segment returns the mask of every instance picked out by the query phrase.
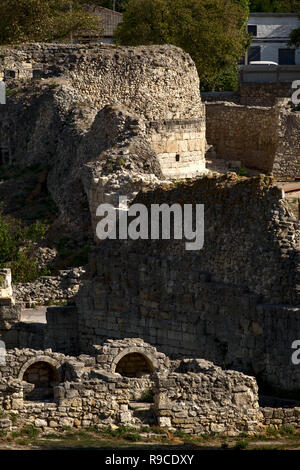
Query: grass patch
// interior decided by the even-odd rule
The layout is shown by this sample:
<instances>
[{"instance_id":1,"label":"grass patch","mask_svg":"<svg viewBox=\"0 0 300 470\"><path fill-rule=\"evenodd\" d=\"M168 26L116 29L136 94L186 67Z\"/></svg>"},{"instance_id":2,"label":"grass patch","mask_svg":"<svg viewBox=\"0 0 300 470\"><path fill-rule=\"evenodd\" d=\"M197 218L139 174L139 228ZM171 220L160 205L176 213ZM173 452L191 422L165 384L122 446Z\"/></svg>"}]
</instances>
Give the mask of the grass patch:
<instances>
[{"instance_id":1,"label":"grass patch","mask_svg":"<svg viewBox=\"0 0 300 470\"><path fill-rule=\"evenodd\" d=\"M21 435L25 435L29 437L30 438L35 438L39 435L41 431L33 425L27 425L22 428L20 432Z\"/></svg>"},{"instance_id":2,"label":"grass patch","mask_svg":"<svg viewBox=\"0 0 300 470\"><path fill-rule=\"evenodd\" d=\"M295 428L293 426L287 425L286 426L282 426L280 429L280 432L281 436L293 436L295 433Z\"/></svg>"},{"instance_id":3,"label":"grass patch","mask_svg":"<svg viewBox=\"0 0 300 470\"><path fill-rule=\"evenodd\" d=\"M249 445L250 444L246 441L241 439L242 440L238 440L233 448L235 449L233 450L242 450L247 449L247 448Z\"/></svg>"},{"instance_id":4,"label":"grass patch","mask_svg":"<svg viewBox=\"0 0 300 470\"><path fill-rule=\"evenodd\" d=\"M278 429L276 429L276 428L272 426L268 426L267 431L266 429L266 434L270 437L278 437L279 433Z\"/></svg>"},{"instance_id":5,"label":"grass patch","mask_svg":"<svg viewBox=\"0 0 300 470\"><path fill-rule=\"evenodd\" d=\"M142 440L142 437L136 432L132 433L127 433L123 435L123 438L126 440L133 442L137 442Z\"/></svg>"}]
</instances>

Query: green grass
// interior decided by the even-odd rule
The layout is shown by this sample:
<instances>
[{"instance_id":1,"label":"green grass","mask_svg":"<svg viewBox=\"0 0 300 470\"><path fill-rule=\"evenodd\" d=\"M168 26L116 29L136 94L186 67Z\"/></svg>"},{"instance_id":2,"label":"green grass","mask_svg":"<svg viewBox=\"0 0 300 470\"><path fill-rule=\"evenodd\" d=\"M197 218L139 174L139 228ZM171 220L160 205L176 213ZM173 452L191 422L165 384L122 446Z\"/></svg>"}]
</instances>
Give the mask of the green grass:
<instances>
[{"instance_id":1,"label":"green grass","mask_svg":"<svg viewBox=\"0 0 300 470\"><path fill-rule=\"evenodd\" d=\"M242 450L247 449L247 448L249 444L247 441L241 439L237 441L234 447L234 450Z\"/></svg>"},{"instance_id":2,"label":"green grass","mask_svg":"<svg viewBox=\"0 0 300 470\"><path fill-rule=\"evenodd\" d=\"M266 431L267 435L270 437L277 437L279 434L279 430L272 426L269 426Z\"/></svg>"},{"instance_id":3,"label":"green grass","mask_svg":"<svg viewBox=\"0 0 300 470\"><path fill-rule=\"evenodd\" d=\"M8 433L4 432L0 433L0 448L2 443L9 444L13 449L14 445L41 448L57 449L68 448L116 448L120 447L145 448L149 444L151 449L160 448L182 446L193 449L201 448L208 449L247 450L255 450L294 449L300 447L300 433L291 426L283 426L278 430L275 439L273 427L269 427L264 434L249 436L245 433L240 433L238 437L231 437L224 434L207 433L197 436L190 435L181 430L170 433L162 428L145 426L138 428L123 426L116 428L92 426L88 428L77 430L66 426L63 431L54 431L48 434L42 434L40 430L32 425L26 425L17 432Z\"/></svg>"}]
</instances>

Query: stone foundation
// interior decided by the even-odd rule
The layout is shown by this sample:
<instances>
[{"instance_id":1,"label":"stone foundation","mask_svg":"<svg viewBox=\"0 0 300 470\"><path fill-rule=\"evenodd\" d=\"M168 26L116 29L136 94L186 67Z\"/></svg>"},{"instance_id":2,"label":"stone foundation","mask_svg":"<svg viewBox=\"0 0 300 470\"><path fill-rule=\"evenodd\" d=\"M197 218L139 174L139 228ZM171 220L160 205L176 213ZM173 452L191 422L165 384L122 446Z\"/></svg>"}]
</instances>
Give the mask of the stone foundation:
<instances>
[{"instance_id":1,"label":"stone foundation","mask_svg":"<svg viewBox=\"0 0 300 470\"><path fill-rule=\"evenodd\" d=\"M17 429L24 424L32 424L45 431L49 428L60 429L65 426L78 427L120 425L139 427L153 423L173 429L180 429L193 434L201 434L205 432L227 432L234 436L241 431L255 432L261 428L256 382L254 378L245 376L239 372L223 371L211 363L201 360L190 360L170 362L167 357L148 344L139 339L127 339L116 342L111 340L104 343L96 356L82 355L76 358L46 351L20 350L8 350L6 366L0 366L0 408L8 415L13 413L15 417L13 424L9 418L0 421L0 429L5 430ZM137 353L144 357L152 369L150 374L140 376L140 362L131 360L131 377L127 377L116 371L126 357L137 358ZM145 392L152 391L154 402L148 404L142 403Z\"/></svg>"}]
</instances>

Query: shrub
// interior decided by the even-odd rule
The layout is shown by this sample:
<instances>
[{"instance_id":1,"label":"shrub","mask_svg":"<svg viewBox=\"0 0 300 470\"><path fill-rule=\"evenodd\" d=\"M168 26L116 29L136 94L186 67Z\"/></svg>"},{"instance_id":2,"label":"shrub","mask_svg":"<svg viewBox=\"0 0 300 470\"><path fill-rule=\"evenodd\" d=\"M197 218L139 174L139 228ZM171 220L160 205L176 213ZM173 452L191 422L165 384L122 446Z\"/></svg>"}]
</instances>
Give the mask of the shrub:
<instances>
[{"instance_id":1,"label":"shrub","mask_svg":"<svg viewBox=\"0 0 300 470\"><path fill-rule=\"evenodd\" d=\"M142 439L140 435L135 432L134 433L130 433L124 434L123 438L126 440L134 442L140 441Z\"/></svg>"},{"instance_id":2,"label":"shrub","mask_svg":"<svg viewBox=\"0 0 300 470\"><path fill-rule=\"evenodd\" d=\"M290 436L295 434L295 429L294 427L290 425L285 425L287 426L282 426L280 429L280 434L284 436Z\"/></svg>"},{"instance_id":3,"label":"shrub","mask_svg":"<svg viewBox=\"0 0 300 470\"><path fill-rule=\"evenodd\" d=\"M235 450L242 450L247 448L248 447L248 443L247 442L243 440L238 440L240 441L237 441L234 447Z\"/></svg>"},{"instance_id":4,"label":"shrub","mask_svg":"<svg viewBox=\"0 0 300 470\"><path fill-rule=\"evenodd\" d=\"M34 244L44 239L49 226L39 221L27 226L19 220L10 216L4 215L0 208L0 268L11 267L13 279L15 283L24 282L30 282L42 275L50 274L49 270L45 269L38 269L37 262L34 252Z\"/></svg>"},{"instance_id":5,"label":"shrub","mask_svg":"<svg viewBox=\"0 0 300 470\"><path fill-rule=\"evenodd\" d=\"M22 436L23 435L26 435L32 438L33 438L37 437L40 433L40 430L33 425L28 425L24 427L23 427L21 431Z\"/></svg>"},{"instance_id":6,"label":"shrub","mask_svg":"<svg viewBox=\"0 0 300 470\"><path fill-rule=\"evenodd\" d=\"M154 395L152 390L148 389L149 390L144 391L141 396L140 401L143 402L149 403L153 403L154 399Z\"/></svg>"},{"instance_id":7,"label":"shrub","mask_svg":"<svg viewBox=\"0 0 300 470\"><path fill-rule=\"evenodd\" d=\"M243 176L247 176L248 174L247 170L246 168L242 166L239 171L238 176L243 177Z\"/></svg>"},{"instance_id":8,"label":"shrub","mask_svg":"<svg viewBox=\"0 0 300 470\"><path fill-rule=\"evenodd\" d=\"M267 435L270 437L277 437L279 433L279 432L276 428L272 426L268 426L267 430L266 431Z\"/></svg>"}]
</instances>

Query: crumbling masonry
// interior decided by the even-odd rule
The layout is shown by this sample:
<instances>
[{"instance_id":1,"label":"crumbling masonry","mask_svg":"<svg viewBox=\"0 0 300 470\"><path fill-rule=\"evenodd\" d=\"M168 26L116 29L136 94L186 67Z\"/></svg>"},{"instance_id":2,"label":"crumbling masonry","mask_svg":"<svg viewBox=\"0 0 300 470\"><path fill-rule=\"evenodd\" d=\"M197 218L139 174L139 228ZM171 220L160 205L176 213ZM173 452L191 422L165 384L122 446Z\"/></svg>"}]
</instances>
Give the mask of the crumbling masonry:
<instances>
[{"instance_id":1,"label":"crumbling masonry","mask_svg":"<svg viewBox=\"0 0 300 470\"><path fill-rule=\"evenodd\" d=\"M300 390L300 369L291 362L291 346L299 331L299 223L290 211L281 191L270 177L240 178L233 174L208 176L185 182L171 180L204 175L205 171L205 109L200 97L198 76L191 58L178 48L166 46L119 48L108 46L27 45L2 51L0 67L9 86L17 85L6 107L0 108L0 145L3 162L25 165L44 162L50 169L47 175L48 188L60 211L60 219L80 232L87 222L87 210L90 214L89 229L94 234L97 221L96 208L102 201L117 204L119 195L127 195L129 200L142 203L200 203L205 205L205 245L202 251L186 252L183 240L125 241L106 240L96 246L76 296L76 305L47 308L47 324L21 322L21 306L12 295L10 271L0 272L0 336L6 347L6 363L0 365L0 407L7 416L0 419L0 429L9 430L31 423L44 430L65 427L156 424L196 434L207 432L225 432L234 436L242 431L257 433L270 424L300 426L300 408L271 409L259 407L257 382L296 393ZM239 123L256 113L276 132L277 109L242 110L236 104ZM212 103L207 113L216 151L219 138L225 138L219 123L213 132L213 112L228 122L226 105ZM266 154L260 154L263 169L270 171L275 139L260 143ZM233 160L241 158L233 145ZM146 402L146 397L153 397L153 403Z\"/></svg>"}]
</instances>

